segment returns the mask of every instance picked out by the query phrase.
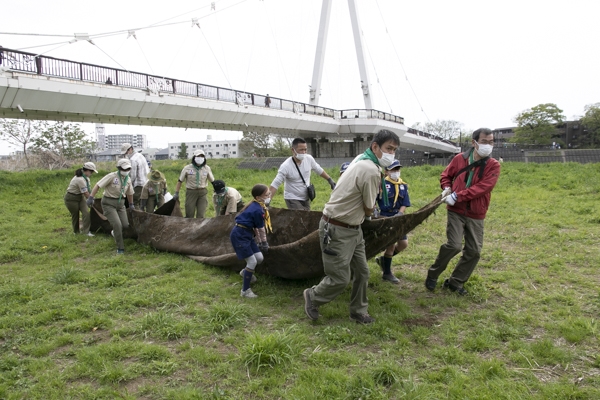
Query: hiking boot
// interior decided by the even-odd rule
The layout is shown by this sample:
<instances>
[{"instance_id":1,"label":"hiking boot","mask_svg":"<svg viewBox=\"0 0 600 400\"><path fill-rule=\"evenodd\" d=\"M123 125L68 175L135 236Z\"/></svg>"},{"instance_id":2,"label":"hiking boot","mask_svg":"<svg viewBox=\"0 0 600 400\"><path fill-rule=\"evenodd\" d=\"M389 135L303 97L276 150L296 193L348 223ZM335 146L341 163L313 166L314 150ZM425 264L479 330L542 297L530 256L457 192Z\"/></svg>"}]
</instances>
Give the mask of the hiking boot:
<instances>
[{"instance_id":1,"label":"hiking boot","mask_svg":"<svg viewBox=\"0 0 600 400\"><path fill-rule=\"evenodd\" d=\"M124 253L124 249L117 249L117 254L119 255L123 255Z\"/></svg>"},{"instance_id":2,"label":"hiking boot","mask_svg":"<svg viewBox=\"0 0 600 400\"><path fill-rule=\"evenodd\" d=\"M429 275L426 279L425 283L425 287L430 291L434 291L436 287L437 283L437 279L430 278Z\"/></svg>"},{"instance_id":3,"label":"hiking boot","mask_svg":"<svg viewBox=\"0 0 600 400\"><path fill-rule=\"evenodd\" d=\"M462 287L457 287L451 284L450 285L449 279L446 279L443 284L443 288L445 289L449 289L450 291L455 292L461 296L467 296L468 294L468 292Z\"/></svg>"},{"instance_id":4,"label":"hiking boot","mask_svg":"<svg viewBox=\"0 0 600 400\"><path fill-rule=\"evenodd\" d=\"M313 320L313 321L318 319L319 317L318 307L314 306L310 297L310 291L313 289L309 288L304 290L303 294L305 301L305 312L309 319Z\"/></svg>"},{"instance_id":5,"label":"hiking boot","mask_svg":"<svg viewBox=\"0 0 600 400\"><path fill-rule=\"evenodd\" d=\"M257 298L258 296L252 292L251 288L246 289L248 290L241 290L241 297L252 298Z\"/></svg>"},{"instance_id":6,"label":"hiking boot","mask_svg":"<svg viewBox=\"0 0 600 400\"><path fill-rule=\"evenodd\" d=\"M90 232L88 232L87 235L89 237L94 237L95 235Z\"/></svg>"},{"instance_id":7,"label":"hiking boot","mask_svg":"<svg viewBox=\"0 0 600 400\"><path fill-rule=\"evenodd\" d=\"M251 283L253 283L257 281L257 278L255 274L253 273L252 277L251 278ZM239 274L243 279L244 276L244 272L243 274L244 269L242 270L241 270Z\"/></svg>"},{"instance_id":8,"label":"hiking boot","mask_svg":"<svg viewBox=\"0 0 600 400\"><path fill-rule=\"evenodd\" d=\"M382 277L383 280L394 284L398 284L399 283L399 279L396 277L391 273L392 274L383 274Z\"/></svg>"},{"instance_id":9,"label":"hiking boot","mask_svg":"<svg viewBox=\"0 0 600 400\"><path fill-rule=\"evenodd\" d=\"M350 315L350 319L358 323L364 324L368 324L372 323L376 320L368 314L367 313L363 314L355 313L351 313Z\"/></svg>"}]
</instances>

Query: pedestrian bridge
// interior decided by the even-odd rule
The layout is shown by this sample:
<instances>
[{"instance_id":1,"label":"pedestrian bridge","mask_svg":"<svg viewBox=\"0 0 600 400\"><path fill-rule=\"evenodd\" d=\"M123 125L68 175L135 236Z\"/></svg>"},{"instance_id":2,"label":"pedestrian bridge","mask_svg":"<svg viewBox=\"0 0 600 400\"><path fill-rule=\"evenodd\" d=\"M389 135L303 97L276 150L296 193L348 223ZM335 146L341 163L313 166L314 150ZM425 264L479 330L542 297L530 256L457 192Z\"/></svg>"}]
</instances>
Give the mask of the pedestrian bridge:
<instances>
[{"instance_id":1,"label":"pedestrian bridge","mask_svg":"<svg viewBox=\"0 0 600 400\"><path fill-rule=\"evenodd\" d=\"M451 142L427 133L407 130L402 117L375 110L366 109L338 110L252 93L134 72L0 48L0 117L9 118L133 125L142 125L239 131L262 132L293 137L297 136L322 141L367 140L381 129L388 129L398 134L401 140L401 147L430 152L455 153L460 150Z\"/></svg>"}]
</instances>

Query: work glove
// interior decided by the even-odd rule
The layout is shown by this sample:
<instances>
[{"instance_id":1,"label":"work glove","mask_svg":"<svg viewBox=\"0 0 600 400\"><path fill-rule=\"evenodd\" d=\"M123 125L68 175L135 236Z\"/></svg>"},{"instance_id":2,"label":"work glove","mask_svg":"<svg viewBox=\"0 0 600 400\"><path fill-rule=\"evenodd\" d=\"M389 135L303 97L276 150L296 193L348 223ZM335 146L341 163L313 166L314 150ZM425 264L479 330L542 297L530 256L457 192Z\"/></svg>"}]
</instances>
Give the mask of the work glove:
<instances>
[{"instance_id":1,"label":"work glove","mask_svg":"<svg viewBox=\"0 0 600 400\"><path fill-rule=\"evenodd\" d=\"M135 210L135 206L132 202L130 205L129 203L129 207L131 211Z\"/></svg>"},{"instance_id":2,"label":"work glove","mask_svg":"<svg viewBox=\"0 0 600 400\"><path fill-rule=\"evenodd\" d=\"M449 187L445 187L442 192L441 197L443 198L447 196L451 193L451 188Z\"/></svg>"},{"instance_id":3,"label":"work glove","mask_svg":"<svg viewBox=\"0 0 600 400\"><path fill-rule=\"evenodd\" d=\"M457 202L457 196L455 192L453 192L453 193L445 197L444 202L449 205L452 206Z\"/></svg>"},{"instance_id":4,"label":"work glove","mask_svg":"<svg viewBox=\"0 0 600 400\"><path fill-rule=\"evenodd\" d=\"M87 199L86 202L86 203L88 207L92 207L94 202L94 197L90 195Z\"/></svg>"},{"instance_id":5,"label":"work glove","mask_svg":"<svg viewBox=\"0 0 600 400\"><path fill-rule=\"evenodd\" d=\"M140 207L141 211L145 211L147 202L147 199L141 199L140 202Z\"/></svg>"},{"instance_id":6,"label":"work glove","mask_svg":"<svg viewBox=\"0 0 600 400\"><path fill-rule=\"evenodd\" d=\"M328 184L329 183L332 190L334 190L336 186L336 182L330 177L328 180Z\"/></svg>"},{"instance_id":7,"label":"work glove","mask_svg":"<svg viewBox=\"0 0 600 400\"><path fill-rule=\"evenodd\" d=\"M266 254L268 252L269 246L267 242L265 241L260 243L259 244L258 246L260 251L264 254Z\"/></svg>"},{"instance_id":8,"label":"work glove","mask_svg":"<svg viewBox=\"0 0 600 400\"><path fill-rule=\"evenodd\" d=\"M178 191L176 192L175 193L173 197L173 199L178 200L179 198L179 193Z\"/></svg>"}]
</instances>

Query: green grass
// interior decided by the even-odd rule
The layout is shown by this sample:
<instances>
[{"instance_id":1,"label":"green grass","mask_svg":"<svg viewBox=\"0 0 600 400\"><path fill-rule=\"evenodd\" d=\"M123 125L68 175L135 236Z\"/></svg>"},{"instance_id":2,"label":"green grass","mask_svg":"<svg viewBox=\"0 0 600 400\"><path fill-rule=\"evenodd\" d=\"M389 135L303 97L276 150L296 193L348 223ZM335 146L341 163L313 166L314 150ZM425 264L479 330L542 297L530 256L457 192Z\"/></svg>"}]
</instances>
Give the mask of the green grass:
<instances>
[{"instance_id":1,"label":"green grass","mask_svg":"<svg viewBox=\"0 0 600 400\"><path fill-rule=\"evenodd\" d=\"M319 280L287 281L262 275L252 289L260 296L252 301L238 296L242 278L228 270L200 264L180 255L159 252L126 239L126 256L117 258L113 238L101 234L91 238L70 233L70 219L62 198L73 171L0 172L0 399L237 399L241 398L338 399L593 399L600 398L600 276L598 269L600 258L600 165L504 163L501 178L492 196L481 261L465 288L472 294L466 298L441 290L431 293L423 287L425 275L445 237L446 212L443 208L409 235L409 248L394 258L393 271L402 281L397 287L382 281L378 267L370 260L369 311L377 320L373 325L359 326L348 319L349 287L338 299L320 309L322 317L314 324L304 316L302 291ZM237 170L237 160L210 160L214 174L248 198L253 184L269 184L277 171ZM404 168L403 177L409 184L413 210L425 205L439 193L439 167ZM186 160L154 163L166 175L171 192ZM321 210L331 190L323 179L312 177L318 191L313 210ZM102 163L100 173L92 178L93 184L113 167ZM281 189L271 204L284 207ZM336 167L327 172L337 178Z\"/></svg>"}]
</instances>

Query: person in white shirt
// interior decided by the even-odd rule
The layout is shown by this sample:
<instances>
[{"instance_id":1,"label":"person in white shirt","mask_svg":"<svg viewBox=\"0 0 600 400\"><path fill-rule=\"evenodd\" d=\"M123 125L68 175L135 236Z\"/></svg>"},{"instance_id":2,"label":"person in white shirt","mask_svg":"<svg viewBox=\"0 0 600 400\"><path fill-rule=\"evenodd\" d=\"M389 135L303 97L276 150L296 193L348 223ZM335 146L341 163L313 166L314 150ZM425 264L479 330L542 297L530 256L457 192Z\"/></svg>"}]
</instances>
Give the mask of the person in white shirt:
<instances>
[{"instance_id":1,"label":"person in white shirt","mask_svg":"<svg viewBox=\"0 0 600 400\"><path fill-rule=\"evenodd\" d=\"M310 210L310 205L311 201L308 196L308 187L310 183L311 170L329 182L332 190L335 188L336 184L333 180L314 159L311 155L307 154L307 145L305 140L301 138L295 138L292 142L292 156L282 163L275 178L272 182L270 186L271 197L273 197L282 183L284 183L284 199L288 209L303 210Z\"/></svg>"},{"instance_id":2,"label":"person in white shirt","mask_svg":"<svg viewBox=\"0 0 600 400\"><path fill-rule=\"evenodd\" d=\"M133 146L128 143L124 143L121 147L121 151L125 157L129 159L131 164L130 181L134 189L133 200L136 208L140 208L140 198L144 186L148 181L147 177L150 171L147 160L141 153L135 152Z\"/></svg>"}]
</instances>

